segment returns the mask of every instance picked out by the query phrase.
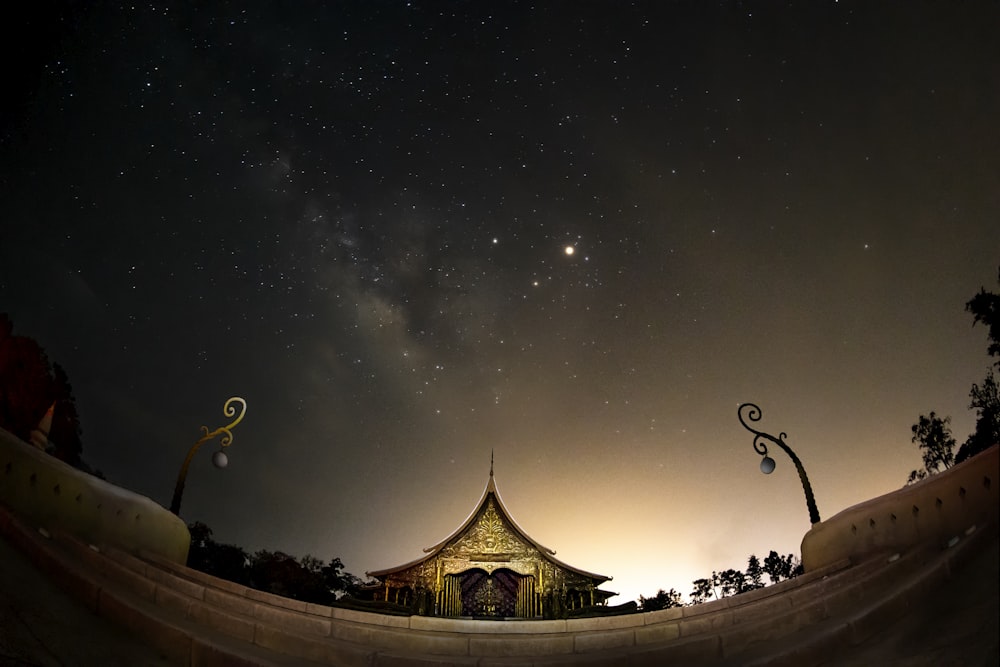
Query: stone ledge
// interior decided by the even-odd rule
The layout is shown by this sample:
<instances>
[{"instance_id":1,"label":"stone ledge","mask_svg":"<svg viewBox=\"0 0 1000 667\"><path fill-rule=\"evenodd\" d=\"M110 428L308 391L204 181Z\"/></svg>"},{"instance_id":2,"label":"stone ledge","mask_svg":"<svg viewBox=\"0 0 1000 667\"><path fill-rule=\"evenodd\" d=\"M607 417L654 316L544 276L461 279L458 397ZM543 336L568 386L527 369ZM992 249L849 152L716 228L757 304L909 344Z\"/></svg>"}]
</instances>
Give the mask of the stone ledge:
<instances>
[{"instance_id":1,"label":"stone ledge","mask_svg":"<svg viewBox=\"0 0 1000 667\"><path fill-rule=\"evenodd\" d=\"M62 530L72 533L85 542L99 544L116 544L127 550L146 549L178 562L186 561L190 540L189 532L183 521L147 497L116 486L76 469L23 441L4 429L0 429L0 465L8 471L0 488L0 502L15 510L18 515L52 531Z\"/></svg>"},{"instance_id":2,"label":"stone ledge","mask_svg":"<svg viewBox=\"0 0 1000 667\"><path fill-rule=\"evenodd\" d=\"M567 619L566 623L565 630L569 632L579 632L600 631L616 629L642 627L645 623L644 614L637 613L633 614L574 619Z\"/></svg>"},{"instance_id":3,"label":"stone ledge","mask_svg":"<svg viewBox=\"0 0 1000 667\"><path fill-rule=\"evenodd\" d=\"M453 656L470 655L470 636L454 633L429 633L400 628L386 628L368 624L341 622L333 622L331 626L331 637L335 639L394 652L403 651L416 654Z\"/></svg>"},{"instance_id":4,"label":"stone ledge","mask_svg":"<svg viewBox=\"0 0 1000 667\"><path fill-rule=\"evenodd\" d=\"M677 620L672 622L666 622L635 629L634 633L636 645L643 645L661 643L670 641L674 641L680 638L680 624Z\"/></svg>"},{"instance_id":5,"label":"stone ledge","mask_svg":"<svg viewBox=\"0 0 1000 667\"><path fill-rule=\"evenodd\" d=\"M408 620L408 627L414 630L418 630L434 632L449 632L491 635L498 634L523 634L527 635L557 633L567 631L569 621L563 620L521 620L493 621L453 618L410 616ZM365 618L361 617L359 622L365 622Z\"/></svg>"},{"instance_id":6,"label":"stone ledge","mask_svg":"<svg viewBox=\"0 0 1000 667\"><path fill-rule=\"evenodd\" d=\"M194 600L185 594L176 592L165 586L158 586L155 591L154 597L154 601L157 605L166 609L172 610L183 616L188 616Z\"/></svg>"},{"instance_id":7,"label":"stone ledge","mask_svg":"<svg viewBox=\"0 0 1000 667\"><path fill-rule=\"evenodd\" d=\"M267 592L251 588L246 588L244 593L245 597L255 601L264 603L270 606L283 608L294 611L305 613L307 609L307 603L303 601L291 599Z\"/></svg>"},{"instance_id":8,"label":"stone ledge","mask_svg":"<svg viewBox=\"0 0 1000 667\"><path fill-rule=\"evenodd\" d=\"M635 631L631 628L606 631L591 631L574 635L574 653L587 653L619 648L631 647L636 644Z\"/></svg>"},{"instance_id":9,"label":"stone ledge","mask_svg":"<svg viewBox=\"0 0 1000 667\"><path fill-rule=\"evenodd\" d=\"M636 647L629 651L626 664L630 667L662 667L666 665L681 665L702 664L714 662L721 657L720 639L714 635L708 635L674 641L664 644L645 647Z\"/></svg>"},{"instance_id":10,"label":"stone ledge","mask_svg":"<svg viewBox=\"0 0 1000 667\"><path fill-rule=\"evenodd\" d=\"M254 610L254 617L259 621L279 628L293 630L300 634L324 637L331 637L331 619L314 616L301 612L297 612L263 604L256 604Z\"/></svg>"},{"instance_id":11,"label":"stone ledge","mask_svg":"<svg viewBox=\"0 0 1000 667\"><path fill-rule=\"evenodd\" d=\"M373 667L477 667L481 664L479 658L467 657L452 657L444 658L432 656L409 655L392 652L379 652L374 657Z\"/></svg>"},{"instance_id":12,"label":"stone ledge","mask_svg":"<svg viewBox=\"0 0 1000 667\"><path fill-rule=\"evenodd\" d=\"M469 654L475 656L500 657L549 656L559 654L574 654L574 636L568 633L563 634L498 636L472 635L469 639Z\"/></svg>"},{"instance_id":13,"label":"stone ledge","mask_svg":"<svg viewBox=\"0 0 1000 667\"><path fill-rule=\"evenodd\" d=\"M209 604L213 605L229 612L238 613L249 617L253 617L255 608L257 603L241 595L235 595L226 591L214 589L210 587L206 587L205 592L204 601Z\"/></svg>"},{"instance_id":14,"label":"stone ledge","mask_svg":"<svg viewBox=\"0 0 1000 667\"><path fill-rule=\"evenodd\" d=\"M341 667L369 667L373 662L375 651L369 647L354 646L346 643L302 635L288 630L257 624L253 639L255 645L286 655L319 663Z\"/></svg>"},{"instance_id":15,"label":"stone ledge","mask_svg":"<svg viewBox=\"0 0 1000 667\"><path fill-rule=\"evenodd\" d=\"M249 642L253 641L256 624L254 620L242 615L227 612L202 602L192 601L188 613L188 617L199 623L223 633L223 634Z\"/></svg>"},{"instance_id":16,"label":"stone ledge","mask_svg":"<svg viewBox=\"0 0 1000 667\"><path fill-rule=\"evenodd\" d=\"M410 628L411 617L390 615L344 608L332 607L332 619L364 624L375 624L381 627Z\"/></svg>"},{"instance_id":17,"label":"stone ledge","mask_svg":"<svg viewBox=\"0 0 1000 667\"><path fill-rule=\"evenodd\" d=\"M111 591L103 587L100 592L97 611L99 615L112 621L126 628L162 653L177 661L189 663L191 652L191 638L189 632L159 616L148 613L146 609L123 596Z\"/></svg>"}]
</instances>

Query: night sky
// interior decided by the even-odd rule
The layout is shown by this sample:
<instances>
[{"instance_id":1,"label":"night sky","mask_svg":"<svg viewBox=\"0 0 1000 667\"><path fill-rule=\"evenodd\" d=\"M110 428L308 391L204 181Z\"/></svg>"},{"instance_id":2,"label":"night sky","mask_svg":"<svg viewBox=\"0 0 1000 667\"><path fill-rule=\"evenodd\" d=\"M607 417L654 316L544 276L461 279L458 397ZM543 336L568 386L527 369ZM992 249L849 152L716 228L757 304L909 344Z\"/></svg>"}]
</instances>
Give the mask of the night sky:
<instances>
[{"instance_id":1,"label":"night sky","mask_svg":"<svg viewBox=\"0 0 1000 667\"><path fill-rule=\"evenodd\" d=\"M484 2L40 3L5 19L6 88L0 142L0 310L69 372L81 418L85 459L114 482L168 505L183 456L202 431L227 424L221 406L234 394L248 400L223 472L212 468L209 444L190 468L181 516L210 524L218 541L342 560L356 575L414 560L465 520L487 483L492 451L500 494L522 528L572 566L614 576L615 604L672 587L689 594L692 580L773 550L795 554L810 523L792 462L778 452L776 473L766 477L735 412L742 401L761 405L763 430L785 433L810 475L822 517L900 487L921 459L909 431L921 412L950 415L960 444L974 427L967 393L989 367L986 331L963 308L980 287L995 291L1000 254L1000 3L815 2L488 3Z\"/></svg>"}]
</instances>

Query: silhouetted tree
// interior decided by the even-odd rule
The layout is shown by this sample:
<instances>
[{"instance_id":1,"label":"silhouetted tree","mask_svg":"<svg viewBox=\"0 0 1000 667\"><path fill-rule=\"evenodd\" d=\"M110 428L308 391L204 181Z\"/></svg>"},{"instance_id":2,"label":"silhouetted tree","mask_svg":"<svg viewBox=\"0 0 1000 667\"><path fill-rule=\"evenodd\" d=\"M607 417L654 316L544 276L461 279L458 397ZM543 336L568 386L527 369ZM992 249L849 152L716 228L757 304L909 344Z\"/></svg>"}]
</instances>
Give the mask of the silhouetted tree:
<instances>
[{"instance_id":1,"label":"silhouetted tree","mask_svg":"<svg viewBox=\"0 0 1000 667\"><path fill-rule=\"evenodd\" d=\"M921 452L924 468L911 471L907 481L907 485L948 468L954 463L954 456L953 452L956 442L950 431L950 417L939 418L932 410L928 416L920 415L918 423L913 425L911 442L917 443Z\"/></svg>"},{"instance_id":2,"label":"silhouetted tree","mask_svg":"<svg viewBox=\"0 0 1000 667\"><path fill-rule=\"evenodd\" d=\"M764 573L768 575L772 584L800 575L802 572L802 566L798 559L792 554L784 556L780 555L772 549L764 560L762 569Z\"/></svg>"},{"instance_id":3,"label":"silhouetted tree","mask_svg":"<svg viewBox=\"0 0 1000 667\"><path fill-rule=\"evenodd\" d=\"M693 580L693 589L689 596L690 604L700 604L712 599L717 599L740 594L764 587L763 575L767 573L772 584L801 575L803 571L801 561L793 554L782 556L772 549L762 563L755 554L749 555L746 573L736 569L729 569L719 572L713 571L710 577ZM645 604L645 598L640 597L640 604ZM655 599L651 598L651 604L656 604Z\"/></svg>"},{"instance_id":4,"label":"silhouetted tree","mask_svg":"<svg viewBox=\"0 0 1000 667\"><path fill-rule=\"evenodd\" d=\"M981 385L973 384L970 394L971 401L970 408L976 411L977 419L974 431L960 448L955 461L960 462L1000 442L1000 394L995 376L991 368ZM974 315L973 325L981 323L987 327L989 340L988 353L992 356L1000 356L1000 295L988 292L983 288L966 305L966 310ZM998 282L1000 282L1000 271L998 271ZM995 363L1000 368L1000 360Z\"/></svg>"},{"instance_id":5,"label":"silhouetted tree","mask_svg":"<svg viewBox=\"0 0 1000 667\"><path fill-rule=\"evenodd\" d=\"M763 587L762 577L764 573L760 561L757 556L752 554L748 559L748 563L746 572L747 586L747 590L753 590Z\"/></svg>"},{"instance_id":6,"label":"silhouetted tree","mask_svg":"<svg viewBox=\"0 0 1000 667\"><path fill-rule=\"evenodd\" d=\"M691 604L699 604L710 600L715 594L712 578L701 578L693 581L693 590L689 596L691 600Z\"/></svg>"},{"instance_id":7,"label":"silhouetted tree","mask_svg":"<svg viewBox=\"0 0 1000 667\"><path fill-rule=\"evenodd\" d=\"M974 431L960 448L955 458L956 463L963 461L995 444L1000 443L1000 393L995 375L990 369L982 385L973 384L970 394L971 402L969 407L976 411L977 419Z\"/></svg>"},{"instance_id":8,"label":"silhouetted tree","mask_svg":"<svg viewBox=\"0 0 1000 667\"><path fill-rule=\"evenodd\" d=\"M919 423L913 426L914 442L920 440L925 465L924 469L911 471L907 484L923 478L928 474L949 467L954 463L959 463L1000 442L1000 393L993 370L989 369L982 385L973 384L970 394L971 402L969 407L976 411L977 418L975 430L962 445L955 456L950 456L954 441L947 429L948 418L934 423L934 413L928 418L922 415ZM988 353L992 356L1000 356L1000 295L988 292L982 287L979 293L966 303L966 310L973 314L973 327L980 322L987 327L989 340ZM995 364L1000 368L1000 360Z\"/></svg>"},{"instance_id":9,"label":"silhouetted tree","mask_svg":"<svg viewBox=\"0 0 1000 667\"><path fill-rule=\"evenodd\" d=\"M307 579L309 574L298 562L294 557L279 551L273 552L261 550L254 554L251 560L251 584L253 588L285 597L296 599L302 599L303 591L310 588Z\"/></svg>"},{"instance_id":10,"label":"silhouetted tree","mask_svg":"<svg viewBox=\"0 0 1000 667\"><path fill-rule=\"evenodd\" d=\"M340 559L335 557L327 564L323 566L321 570L325 584L329 590L335 594L346 595L355 595L364 583L361 579L350 573L345 571L344 566Z\"/></svg>"},{"instance_id":11,"label":"silhouetted tree","mask_svg":"<svg viewBox=\"0 0 1000 667\"><path fill-rule=\"evenodd\" d=\"M72 389L65 371L59 363L53 363L54 400L54 412L48 440L53 444L55 456L68 463L77 467L81 466L82 443L81 438L81 429Z\"/></svg>"},{"instance_id":12,"label":"silhouetted tree","mask_svg":"<svg viewBox=\"0 0 1000 667\"><path fill-rule=\"evenodd\" d=\"M299 590L295 591L297 598L305 601L328 605L337 598L327 583L325 571L327 565L321 560L308 554L299 559L299 563L302 569L302 577L299 583Z\"/></svg>"},{"instance_id":13,"label":"silhouetted tree","mask_svg":"<svg viewBox=\"0 0 1000 667\"><path fill-rule=\"evenodd\" d=\"M988 353L992 356L1000 356L1000 295L988 292L983 288L971 300L966 303L966 310L974 315L973 327L976 323L982 323L987 327L989 340ZM1000 270L998 270L998 283L1000 283ZM1000 360L995 363L1000 368Z\"/></svg>"},{"instance_id":14,"label":"silhouetted tree","mask_svg":"<svg viewBox=\"0 0 1000 667\"><path fill-rule=\"evenodd\" d=\"M680 593L672 588L668 591L661 589L651 598L646 598L640 595L639 602L639 611L646 612L682 606Z\"/></svg>"},{"instance_id":15,"label":"silhouetted tree","mask_svg":"<svg viewBox=\"0 0 1000 667\"><path fill-rule=\"evenodd\" d=\"M241 548L231 544L222 544L215 542L212 538L212 530L202 522L196 522L189 525L189 531L192 539L188 557L188 566L192 568L227 580L246 585L250 585L249 555Z\"/></svg>"},{"instance_id":16,"label":"silhouetted tree","mask_svg":"<svg viewBox=\"0 0 1000 667\"><path fill-rule=\"evenodd\" d=\"M742 571L734 569L728 569L719 573L718 577L721 594L721 597L726 597L742 593L748 591L746 575Z\"/></svg>"},{"instance_id":17,"label":"silhouetted tree","mask_svg":"<svg viewBox=\"0 0 1000 667\"><path fill-rule=\"evenodd\" d=\"M250 586L256 589L299 600L328 605L333 603L340 595L356 593L364 583L361 579L346 571L340 558L333 558L327 563L310 555L304 556L300 559L279 551L260 550L251 557L241 548L235 545L214 542L211 528L198 521L188 526L191 537L191 545L188 558L189 567L232 581Z\"/></svg>"}]
</instances>

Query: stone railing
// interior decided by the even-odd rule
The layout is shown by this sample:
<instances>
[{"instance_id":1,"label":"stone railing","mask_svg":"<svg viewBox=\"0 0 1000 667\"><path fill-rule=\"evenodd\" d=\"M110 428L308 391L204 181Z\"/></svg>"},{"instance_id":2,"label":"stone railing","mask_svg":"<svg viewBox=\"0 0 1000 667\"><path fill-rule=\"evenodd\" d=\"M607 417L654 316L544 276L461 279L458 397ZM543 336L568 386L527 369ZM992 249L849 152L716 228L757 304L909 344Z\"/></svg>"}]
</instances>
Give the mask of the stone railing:
<instances>
[{"instance_id":1,"label":"stone railing","mask_svg":"<svg viewBox=\"0 0 1000 667\"><path fill-rule=\"evenodd\" d=\"M813 526L805 535L801 544L802 563L807 572L844 559L856 562L872 554L901 552L916 545L936 543L943 545L961 538L963 534L996 521L998 512L998 485L1000 474L1000 447L995 445L988 450L947 470L896 491L848 508L829 519Z\"/></svg>"},{"instance_id":2,"label":"stone railing","mask_svg":"<svg viewBox=\"0 0 1000 667\"><path fill-rule=\"evenodd\" d=\"M180 664L201 665L229 664L260 665L289 664L295 657L313 664L382 666L435 665L587 664L595 666L682 664L816 664L844 645L865 642L945 584L996 539L997 448L929 480L846 510L812 529L802 544L808 570L800 577L748 593L703 604L642 614L543 621L490 621L390 615L311 604L258 591L186 568L178 556L180 544L187 550L188 537L181 521L150 501L82 474L0 431L0 503L13 511L0 507L0 536L27 553L35 565L100 616L123 626ZM910 510L910 524L904 524L902 508Z\"/></svg>"},{"instance_id":3,"label":"stone railing","mask_svg":"<svg viewBox=\"0 0 1000 667\"><path fill-rule=\"evenodd\" d=\"M41 529L68 533L85 542L98 545L112 545L130 552L147 551L177 563L185 563L190 545L190 534L183 521L149 498L121 488L74 468L26 443L7 431L0 428L0 502Z\"/></svg>"},{"instance_id":4,"label":"stone railing","mask_svg":"<svg viewBox=\"0 0 1000 667\"><path fill-rule=\"evenodd\" d=\"M207 667L236 664L254 667L298 664L370 667L436 666L585 665L604 667L674 664L695 665L743 664L778 665L819 664L847 646L869 641L911 608L915 600L929 599L957 573L963 573L991 541L990 529L977 530L947 550L936 547L913 549L896 559L870 558L855 566L845 560L763 589L695 606L613 617L536 621L494 621L392 616L312 604L257 591L192 570L147 552L135 556L112 547L96 548L59 532L46 536L0 508L0 536L27 553L36 567L79 599L97 615L124 627L177 664Z\"/></svg>"}]
</instances>

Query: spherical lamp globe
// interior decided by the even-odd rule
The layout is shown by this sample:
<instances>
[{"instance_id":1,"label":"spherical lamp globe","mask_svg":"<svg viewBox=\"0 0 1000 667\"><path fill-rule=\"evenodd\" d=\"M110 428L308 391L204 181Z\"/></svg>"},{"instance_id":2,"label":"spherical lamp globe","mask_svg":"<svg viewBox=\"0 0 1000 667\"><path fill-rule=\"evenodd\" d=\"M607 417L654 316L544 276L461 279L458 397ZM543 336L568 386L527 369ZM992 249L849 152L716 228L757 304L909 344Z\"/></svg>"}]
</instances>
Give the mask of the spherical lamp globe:
<instances>
[{"instance_id":1,"label":"spherical lamp globe","mask_svg":"<svg viewBox=\"0 0 1000 667\"><path fill-rule=\"evenodd\" d=\"M222 469L227 467L228 463L228 457L224 451L220 450L213 454L212 461L215 467Z\"/></svg>"}]
</instances>

